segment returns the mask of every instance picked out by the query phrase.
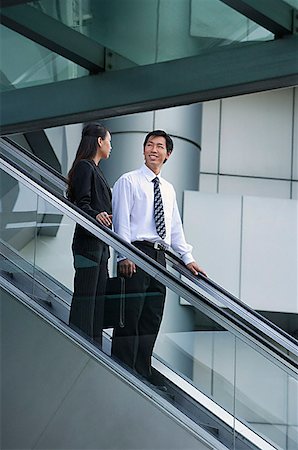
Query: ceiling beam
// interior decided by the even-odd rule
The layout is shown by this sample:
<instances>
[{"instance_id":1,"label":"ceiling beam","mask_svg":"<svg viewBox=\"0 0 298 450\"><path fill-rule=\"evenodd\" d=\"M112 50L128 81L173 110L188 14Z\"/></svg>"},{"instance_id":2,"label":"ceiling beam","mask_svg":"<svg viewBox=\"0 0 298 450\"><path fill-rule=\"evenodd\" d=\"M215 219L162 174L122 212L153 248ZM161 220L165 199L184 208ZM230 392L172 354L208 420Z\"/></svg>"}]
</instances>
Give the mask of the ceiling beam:
<instances>
[{"instance_id":1,"label":"ceiling beam","mask_svg":"<svg viewBox=\"0 0 298 450\"><path fill-rule=\"evenodd\" d=\"M1 23L5 26L21 34L31 40L37 43L87 69L92 73L97 73L104 70L105 66L105 47L93 40L76 31L35 8L29 5L19 5L13 8L2 8L0 12L1 19Z\"/></svg>"},{"instance_id":2,"label":"ceiling beam","mask_svg":"<svg viewBox=\"0 0 298 450\"><path fill-rule=\"evenodd\" d=\"M209 54L156 64L103 73L83 78L3 92L0 104L0 112L2 119L2 134L6 134L38 129L67 124L181 105L267 90L298 85L298 36L283 39L222 49Z\"/></svg>"},{"instance_id":3,"label":"ceiling beam","mask_svg":"<svg viewBox=\"0 0 298 450\"><path fill-rule=\"evenodd\" d=\"M282 0L221 0L221 1L247 17L271 32L278 37L293 33L294 32L293 28L294 24L293 16L295 11L293 7Z\"/></svg>"}]
</instances>

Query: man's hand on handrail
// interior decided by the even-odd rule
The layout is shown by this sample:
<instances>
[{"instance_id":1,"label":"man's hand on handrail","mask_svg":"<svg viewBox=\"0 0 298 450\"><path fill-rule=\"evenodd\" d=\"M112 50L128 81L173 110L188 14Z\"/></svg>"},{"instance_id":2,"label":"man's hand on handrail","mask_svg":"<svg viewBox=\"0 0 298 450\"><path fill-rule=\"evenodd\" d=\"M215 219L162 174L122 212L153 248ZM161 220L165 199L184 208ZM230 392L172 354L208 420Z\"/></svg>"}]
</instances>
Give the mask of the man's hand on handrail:
<instances>
[{"instance_id":1,"label":"man's hand on handrail","mask_svg":"<svg viewBox=\"0 0 298 450\"><path fill-rule=\"evenodd\" d=\"M207 277L207 275L205 271L194 261L187 264L186 265L186 266L193 274L197 276L197 275L202 274Z\"/></svg>"}]
</instances>

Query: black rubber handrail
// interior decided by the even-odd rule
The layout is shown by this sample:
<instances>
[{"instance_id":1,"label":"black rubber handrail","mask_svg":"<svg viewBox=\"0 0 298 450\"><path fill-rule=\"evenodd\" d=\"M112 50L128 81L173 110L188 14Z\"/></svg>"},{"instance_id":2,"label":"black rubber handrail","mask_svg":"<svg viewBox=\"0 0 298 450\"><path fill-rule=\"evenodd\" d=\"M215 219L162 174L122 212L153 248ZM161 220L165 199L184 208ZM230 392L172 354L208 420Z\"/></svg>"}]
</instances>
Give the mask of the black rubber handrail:
<instances>
[{"instance_id":1,"label":"black rubber handrail","mask_svg":"<svg viewBox=\"0 0 298 450\"><path fill-rule=\"evenodd\" d=\"M66 185L67 185L67 179L59 172L32 153L30 152L19 144L15 142L10 138L6 136L2 136L1 138L0 136L0 143L10 144L9 145L8 149L12 152L18 157L20 153L24 155L29 159L27 160L32 160L37 164L47 171L52 175L57 178ZM43 175L42 171L39 175ZM34 168L36 169L36 165ZM7 151L7 146L6 149Z\"/></svg>"},{"instance_id":2,"label":"black rubber handrail","mask_svg":"<svg viewBox=\"0 0 298 450\"><path fill-rule=\"evenodd\" d=\"M193 275L190 271L186 269L185 265L181 259L175 254L169 250L165 250L165 252L167 259L177 266L177 270L184 276L194 283L199 287L201 287L206 290L206 287L202 284L205 283L211 288L229 298L234 303L239 306L250 314L261 320L280 334L290 341L295 345L298 345L298 341L294 337L290 335L285 331L269 320L232 294L221 286L217 284L214 280L201 274L200 277ZM209 294L213 294L212 289L208 289Z\"/></svg>"}]
</instances>

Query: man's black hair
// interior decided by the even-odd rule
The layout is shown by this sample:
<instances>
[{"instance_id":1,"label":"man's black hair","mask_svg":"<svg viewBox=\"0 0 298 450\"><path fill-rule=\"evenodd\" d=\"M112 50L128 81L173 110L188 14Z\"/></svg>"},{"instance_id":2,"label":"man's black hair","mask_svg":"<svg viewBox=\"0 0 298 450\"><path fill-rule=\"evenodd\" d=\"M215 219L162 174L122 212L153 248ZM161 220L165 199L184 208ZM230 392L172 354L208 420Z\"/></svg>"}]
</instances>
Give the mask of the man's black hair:
<instances>
[{"instance_id":1,"label":"man's black hair","mask_svg":"<svg viewBox=\"0 0 298 450\"><path fill-rule=\"evenodd\" d=\"M171 138L165 131L161 130L155 130L151 132L146 135L143 146L145 147L150 137L155 136L153 137L157 136L164 137L166 141L166 145L167 153L171 153L173 150L173 142Z\"/></svg>"}]
</instances>

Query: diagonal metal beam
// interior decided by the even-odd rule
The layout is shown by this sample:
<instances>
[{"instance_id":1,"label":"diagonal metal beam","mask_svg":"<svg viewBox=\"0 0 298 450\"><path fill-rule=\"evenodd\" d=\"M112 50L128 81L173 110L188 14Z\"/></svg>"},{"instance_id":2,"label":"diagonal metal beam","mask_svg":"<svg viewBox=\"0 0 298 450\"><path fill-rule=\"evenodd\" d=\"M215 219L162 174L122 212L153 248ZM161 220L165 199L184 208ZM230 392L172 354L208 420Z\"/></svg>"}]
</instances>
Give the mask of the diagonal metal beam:
<instances>
[{"instance_id":1,"label":"diagonal metal beam","mask_svg":"<svg viewBox=\"0 0 298 450\"><path fill-rule=\"evenodd\" d=\"M19 5L13 8L5 8L0 11L1 20L2 24L21 34L39 44L87 69L92 73L97 73L104 70L105 66L105 48L96 42L47 15L32 6L26 5Z\"/></svg>"},{"instance_id":2,"label":"diagonal metal beam","mask_svg":"<svg viewBox=\"0 0 298 450\"><path fill-rule=\"evenodd\" d=\"M293 28L294 24L293 16L296 10L290 5L282 0L221 0L221 1L239 12L260 25L270 31L278 37L295 32Z\"/></svg>"},{"instance_id":3,"label":"diagonal metal beam","mask_svg":"<svg viewBox=\"0 0 298 450\"><path fill-rule=\"evenodd\" d=\"M78 79L4 92L0 104L0 114L2 118L2 134L26 131L132 113L187 104L283 87L298 85L298 36L283 39L223 49L209 54L141 67L103 73Z\"/></svg>"}]
</instances>

